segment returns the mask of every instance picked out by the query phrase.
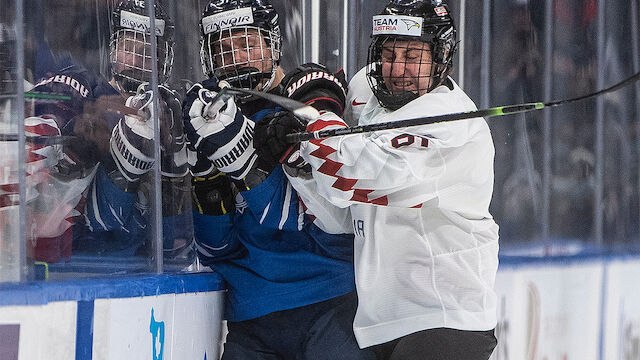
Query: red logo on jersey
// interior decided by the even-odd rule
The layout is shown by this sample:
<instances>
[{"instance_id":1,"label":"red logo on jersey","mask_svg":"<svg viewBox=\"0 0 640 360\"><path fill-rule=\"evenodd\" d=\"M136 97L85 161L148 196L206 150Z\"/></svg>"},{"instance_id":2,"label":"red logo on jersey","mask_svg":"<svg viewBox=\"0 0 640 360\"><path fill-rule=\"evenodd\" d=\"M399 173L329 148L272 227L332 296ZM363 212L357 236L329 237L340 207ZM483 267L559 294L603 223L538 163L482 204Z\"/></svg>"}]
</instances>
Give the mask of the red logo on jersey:
<instances>
[{"instance_id":1,"label":"red logo on jersey","mask_svg":"<svg viewBox=\"0 0 640 360\"><path fill-rule=\"evenodd\" d=\"M434 10L438 16L444 16L448 14L448 13L445 7L441 6L442 7L438 7L434 8Z\"/></svg>"},{"instance_id":2,"label":"red logo on jersey","mask_svg":"<svg viewBox=\"0 0 640 360\"><path fill-rule=\"evenodd\" d=\"M365 102L359 102L355 101L358 99L354 99L352 102L352 105L355 106L365 105L367 103Z\"/></svg>"}]
</instances>

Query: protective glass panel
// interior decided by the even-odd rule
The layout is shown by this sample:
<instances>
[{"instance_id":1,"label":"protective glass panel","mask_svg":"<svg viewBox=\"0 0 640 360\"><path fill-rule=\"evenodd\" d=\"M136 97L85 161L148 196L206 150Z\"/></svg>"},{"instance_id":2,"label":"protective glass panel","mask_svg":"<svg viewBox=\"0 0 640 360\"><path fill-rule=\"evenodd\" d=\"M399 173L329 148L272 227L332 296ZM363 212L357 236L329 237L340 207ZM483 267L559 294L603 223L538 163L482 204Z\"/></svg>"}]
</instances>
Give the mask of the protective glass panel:
<instances>
[{"instance_id":1,"label":"protective glass panel","mask_svg":"<svg viewBox=\"0 0 640 360\"><path fill-rule=\"evenodd\" d=\"M19 237L20 233L19 218L19 175L18 150L17 101L21 100L18 96L16 87L17 83L16 49L17 45L14 19L15 9L11 1L1 0L0 5L4 10L0 15L0 152L2 156L0 160L0 282L20 280L22 263Z\"/></svg>"},{"instance_id":2,"label":"protective glass panel","mask_svg":"<svg viewBox=\"0 0 640 360\"><path fill-rule=\"evenodd\" d=\"M496 150L494 195L490 210L499 225L502 249L524 244L545 253L607 245L625 249L637 248L640 229L638 154L638 85L632 85L608 95L550 109L489 119ZM529 102L559 100L585 95L614 84L638 71L638 3L607 1L603 14L599 14L596 1L554 1L548 14L545 1L449 1L458 31L458 51L452 76L480 108ZM364 67L371 34L371 16L380 12L388 1L376 1L352 1L349 5L357 10L349 16L349 21L359 24L349 36L357 39L353 51L356 71ZM605 20L599 29L599 15Z\"/></svg>"},{"instance_id":3,"label":"protective glass panel","mask_svg":"<svg viewBox=\"0 0 640 360\"><path fill-rule=\"evenodd\" d=\"M467 53L466 82L470 92L479 100L488 90L490 95L488 106L504 105L543 100L544 92L544 44L541 40L544 36L544 6L532 13L526 4L504 1L487 14L493 18L504 19L487 32L490 42L484 42L488 49L483 49L483 27L490 23L490 19L468 18L466 22L467 30L464 39ZM488 119L496 147L494 195L490 211L499 223L502 244L539 240L542 234L543 203L544 141L544 112L534 112L498 118ZM486 56L491 62L489 73L490 81L481 87L482 56ZM467 15L476 11L483 14L483 2L468 2Z\"/></svg>"},{"instance_id":4,"label":"protective glass panel","mask_svg":"<svg viewBox=\"0 0 640 360\"><path fill-rule=\"evenodd\" d=\"M345 29L344 25L345 5L347 2L340 0L330 0L328 1L318 1L317 12L312 12L318 15L317 23L318 61L326 66L334 72L340 69L344 68L347 48L344 45L344 41ZM316 11L316 8L311 9Z\"/></svg>"},{"instance_id":5,"label":"protective glass panel","mask_svg":"<svg viewBox=\"0 0 640 360\"><path fill-rule=\"evenodd\" d=\"M491 119L490 124L496 146L496 173L492 211L501 227L501 243L508 246L512 244L539 244L543 254L589 249L603 245L627 250L637 247L638 224L637 121L637 87L629 86L610 94L550 109L548 114L537 112ZM492 24L489 33L491 69L479 68L490 73L488 87L482 87L481 79L473 70L483 53L475 50L474 45L483 43L482 32L473 30L480 20L467 19L467 48L466 69L469 92L479 98L489 90L489 106L567 99L586 95L614 84L635 73L633 51L638 45L631 2L608 2L603 14L599 13L595 1L564 1L555 3L548 14L543 1L526 2L492 1L491 10ZM483 5L467 2L468 6L480 7ZM600 15L604 21L599 29ZM545 40L551 30L550 41ZM467 8L467 14L474 12Z\"/></svg>"},{"instance_id":6,"label":"protective glass panel","mask_svg":"<svg viewBox=\"0 0 640 360\"><path fill-rule=\"evenodd\" d=\"M155 29L151 31L147 7L153 2L97 0L79 3L27 0L25 4L25 72L27 99L25 106L25 132L29 141L26 158L27 178L27 257L30 262L44 265L48 271L37 273L36 279L96 276L118 273L186 270L194 261L192 246L193 233L189 179L181 115L181 100L188 82L180 79L196 79L200 68L179 60L181 71L173 72L175 53L179 51L189 59L198 59L197 21L192 15L197 5L169 2L155 5ZM154 77L160 85L159 91L150 85ZM190 30L179 33L175 30L182 27ZM160 164L159 172L155 171L154 164ZM152 51L155 37L156 53Z\"/></svg>"}]
</instances>

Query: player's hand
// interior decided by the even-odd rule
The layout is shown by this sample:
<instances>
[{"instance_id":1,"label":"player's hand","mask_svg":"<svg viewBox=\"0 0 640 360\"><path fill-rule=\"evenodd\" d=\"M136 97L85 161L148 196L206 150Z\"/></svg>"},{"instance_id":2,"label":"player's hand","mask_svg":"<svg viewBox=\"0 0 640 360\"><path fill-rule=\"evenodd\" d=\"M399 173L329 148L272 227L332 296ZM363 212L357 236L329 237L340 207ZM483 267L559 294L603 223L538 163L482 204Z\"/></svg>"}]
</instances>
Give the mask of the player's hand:
<instances>
[{"instance_id":1,"label":"player's hand","mask_svg":"<svg viewBox=\"0 0 640 360\"><path fill-rule=\"evenodd\" d=\"M320 111L330 111L341 117L345 107L346 92L348 85L346 81L344 72L341 70L334 74L329 71L324 65L313 63L306 63L298 67L286 75L282 80L283 88L283 96L297 100L313 107Z\"/></svg>"},{"instance_id":2,"label":"player's hand","mask_svg":"<svg viewBox=\"0 0 640 360\"><path fill-rule=\"evenodd\" d=\"M135 114L135 110L125 107L125 97L119 95L107 95L101 96L94 101L85 102L82 114L74 118L74 123L73 134L77 136L84 141L93 144L99 154L109 154L111 133L114 127L122 116L127 113Z\"/></svg>"},{"instance_id":3,"label":"player's hand","mask_svg":"<svg viewBox=\"0 0 640 360\"><path fill-rule=\"evenodd\" d=\"M262 161L277 163L281 163L291 168L309 171L309 166L300 155L299 144L291 144L286 141L286 135L291 133L304 131L307 125L305 121L299 119L289 112L275 112L267 115L256 125L254 143L258 155Z\"/></svg>"},{"instance_id":4,"label":"player's hand","mask_svg":"<svg viewBox=\"0 0 640 360\"><path fill-rule=\"evenodd\" d=\"M162 85L159 88L160 99L159 103L161 111L159 115L160 125L161 172L163 176L174 178L184 177L188 171L188 167L186 145L186 139L182 119L182 112L181 103L176 92Z\"/></svg>"},{"instance_id":5,"label":"player's hand","mask_svg":"<svg viewBox=\"0 0 640 360\"><path fill-rule=\"evenodd\" d=\"M194 207L199 213L209 215L223 215L235 209L235 197L236 193L231 184L231 180L224 174L215 169L205 176L194 176L192 179L192 196Z\"/></svg>"},{"instance_id":6,"label":"player's hand","mask_svg":"<svg viewBox=\"0 0 640 360\"><path fill-rule=\"evenodd\" d=\"M185 132L189 141L195 150L201 153L213 162L214 166L234 179L241 179L247 174L257 157L253 145L254 122L244 117L237 107L233 98L229 98L225 101L213 101L220 89L215 81L207 81L202 84L195 84L187 93L183 106L183 116Z\"/></svg>"},{"instance_id":7,"label":"player's hand","mask_svg":"<svg viewBox=\"0 0 640 360\"><path fill-rule=\"evenodd\" d=\"M148 172L152 167L154 163L153 152L153 142L154 134L153 121L150 121L153 115L153 94L150 90L137 94L126 99L125 104L127 107L137 111L136 115L132 113L125 114L120 119L112 130L110 141L110 152L121 175L129 182L137 182L141 176Z\"/></svg>"}]
</instances>

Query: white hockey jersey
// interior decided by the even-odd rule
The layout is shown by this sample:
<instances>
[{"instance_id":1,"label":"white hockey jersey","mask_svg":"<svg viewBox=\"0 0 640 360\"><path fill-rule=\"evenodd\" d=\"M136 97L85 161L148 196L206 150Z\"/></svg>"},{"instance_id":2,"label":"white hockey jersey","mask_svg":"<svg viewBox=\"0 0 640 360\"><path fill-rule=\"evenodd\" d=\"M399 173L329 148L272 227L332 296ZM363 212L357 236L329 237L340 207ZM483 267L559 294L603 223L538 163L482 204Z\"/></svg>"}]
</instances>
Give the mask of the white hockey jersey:
<instances>
[{"instance_id":1,"label":"white hockey jersey","mask_svg":"<svg viewBox=\"0 0 640 360\"><path fill-rule=\"evenodd\" d=\"M361 348L376 345L425 329L444 327L465 330L488 330L496 327L496 296L493 289L498 263L498 227L488 210L492 194L494 148L488 125L483 118L473 119L310 141L301 144L301 152L313 169L313 182L291 178L292 183L311 212L333 225L324 230L353 232L355 236L355 261L356 281L359 303L354 323L354 332ZM380 106L372 95L362 109L359 121L360 125L474 110L476 106L454 82L454 90L442 86L393 112ZM345 126L344 122L332 113L326 113L306 128L311 131ZM334 215L326 215L330 210L319 208L325 199L333 204ZM338 229L341 219L350 217L352 229ZM323 201L313 201L320 194Z\"/></svg>"},{"instance_id":2,"label":"white hockey jersey","mask_svg":"<svg viewBox=\"0 0 640 360\"><path fill-rule=\"evenodd\" d=\"M373 93L368 83L366 75L367 73L367 67L364 67L354 75L350 81L346 101L343 119L347 125L352 127L358 125L358 120L362 111L370 98L373 97Z\"/></svg>"}]
</instances>

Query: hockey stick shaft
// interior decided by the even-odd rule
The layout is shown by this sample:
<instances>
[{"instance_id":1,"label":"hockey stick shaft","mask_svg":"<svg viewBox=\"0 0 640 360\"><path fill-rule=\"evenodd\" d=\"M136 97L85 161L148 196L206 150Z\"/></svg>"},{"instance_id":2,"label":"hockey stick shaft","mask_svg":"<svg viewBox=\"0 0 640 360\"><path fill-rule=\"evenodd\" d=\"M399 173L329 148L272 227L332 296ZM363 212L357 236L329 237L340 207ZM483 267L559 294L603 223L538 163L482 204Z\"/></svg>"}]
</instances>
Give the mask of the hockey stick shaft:
<instances>
[{"instance_id":1,"label":"hockey stick shaft","mask_svg":"<svg viewBox=\"0 0 640 360\"><path fill-rule=\"evenodd\" d=\"M24 95L25 101L31 101L32 99L51 100L58 100L62 101L67 100L72 100L71 96L64 95L52 93L27 92L25 92Z\"/></svg>"},{"instance_id":2,"label":"hockey stick shaft","mask_svg":"<svg viewBox=\"0 0 640 360\"><path fill-rule=\"evenodd\" d=\"M230 87L223 87L214 98L210 104L214 104L218 101L226 101L233 95L249 95L264 99L273 103L292 113L296 116L308 121L314 120L318 118L319 112L314 108L298 101L285 97L265 92L246 89L242 89Z\"/></svg>"},{"instance_id":3,"label":"hockey stick shaft","mask_svg":"<svg viewBox=\"0 0 640 360\"><path fill-rule=\"evenodd\" d=\"M290 143L295 143L299 142L345 135L366 133L376 131L439 123L483 117L486 118L528 112L563 105L580 101L606 94L627 86L639 80L640 78L640 71L630 77L612 86L599 91L582 96L574 98L555 101L545 103L541 102L525 103L521 104L496 107L486 109L464 112L410 119L359 126L325 130L321 130L313 132L303 132L288 134L285 140Z\"/></svg>"}]
</instances>

